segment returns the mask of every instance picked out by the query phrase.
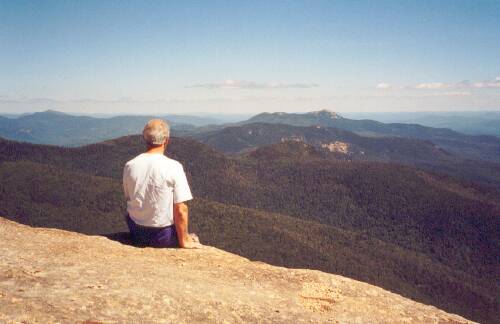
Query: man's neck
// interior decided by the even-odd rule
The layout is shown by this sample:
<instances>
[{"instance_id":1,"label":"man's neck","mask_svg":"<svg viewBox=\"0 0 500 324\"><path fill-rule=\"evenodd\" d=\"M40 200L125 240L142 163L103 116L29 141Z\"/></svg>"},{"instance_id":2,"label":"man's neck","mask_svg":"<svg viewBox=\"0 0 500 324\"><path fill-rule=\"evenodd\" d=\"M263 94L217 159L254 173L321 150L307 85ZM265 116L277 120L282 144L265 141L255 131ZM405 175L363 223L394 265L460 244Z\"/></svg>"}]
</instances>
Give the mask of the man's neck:
<instances>
[{"instance_id":1,"label":"man's neck","mask_svg":"<svg viewBox=\"0 0 500 324\"><path fill-rule=\"evenodd\" d=\"M162 146L156 147L152 147L147 149L146 153L151 154L164 154L165 150L165 146L163 144Z\"/></svg>"}]
</instances>

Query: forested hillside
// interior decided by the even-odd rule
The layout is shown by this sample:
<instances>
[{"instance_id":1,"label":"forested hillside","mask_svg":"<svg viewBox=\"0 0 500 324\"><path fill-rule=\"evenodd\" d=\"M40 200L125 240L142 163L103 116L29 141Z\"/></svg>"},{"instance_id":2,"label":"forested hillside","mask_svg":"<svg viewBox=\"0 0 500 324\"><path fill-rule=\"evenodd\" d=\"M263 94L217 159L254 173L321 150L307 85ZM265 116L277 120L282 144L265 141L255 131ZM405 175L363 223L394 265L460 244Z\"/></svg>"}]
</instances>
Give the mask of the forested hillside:
<instances>
[{"instance_id":1,"label":"forested hillside","mask_svg":"<svg viewBox=\"0 0 500 324\"><path fill-rule=\"evenodd\" d=\"M122 136L139 133L146 122L154 116L118 116L107 118L98 118L87 116L77 116L51 110L46 111L22 115L16 118L8 118L0 116L0 136L14 140L40 144L46 144L68 146L76 146L94 143ZM187 132L192 130L196 127L186 122L191 122L198 125L202 125L211 121L211 119L205 119L197 117L171 115L162 117L169 120L174 135L179 136Z\"/></svg>"},{"instance_id":2,"label":"forested hillside","mask_svg":"<svg viewBox=\"0 0 500 324\"><path fill-rule=\"evenodd\" d=\"M345 118L333 112L325 110L300 114L294 113L264 113L257 115L242 123L257 123L288 124L298 126L306 126L317 125L342 129L356 133L363 136L370 136L374 137L387 136L391 136L422 139L430 141L448 151L473 159L486 160L496 162L500 162L500 138L486 135L474 136L462 134L447 128L436 128L428 127L417 124L393 123L383 123L372 120L358 120Z\"/></svg>"},{"instance_id":3,"label":"forested hillside","mask_svg":"<svg viewBox=\"0 0 500 324\"><path fill-rule=\"evenodd\" d=\"M375 137L361 136L355 133L336 128L319 126L294 126L285 124L253 123L198 133L191 136L194 138L213 147L219 151L232 155L250 151L263 146L289 141L298 141L312 145L324 154L325 158L345 160L378 161L399 163L418 167L425 170L443 173L500 189L500 163L478 160L472 160L457 153L452 153L429 141L404 137Z\"/></svg>"}]
</instances>

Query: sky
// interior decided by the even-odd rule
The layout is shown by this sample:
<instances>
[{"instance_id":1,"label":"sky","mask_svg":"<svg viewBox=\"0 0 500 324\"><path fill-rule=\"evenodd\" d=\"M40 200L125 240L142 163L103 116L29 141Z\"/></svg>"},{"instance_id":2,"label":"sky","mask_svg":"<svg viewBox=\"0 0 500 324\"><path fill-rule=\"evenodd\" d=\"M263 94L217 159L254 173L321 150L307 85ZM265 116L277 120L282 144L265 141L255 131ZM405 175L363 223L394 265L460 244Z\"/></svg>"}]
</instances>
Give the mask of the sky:
<instances>
[{"instance_id":1,"label":"sky","mask_svg":"<svg viewBox=\"0 0 500 324\"><path fill-rule=\"evenodd\" d=\"M325 109L341 112L471 111L500 110L500 0L443 1L314 1L255 1L90 1L17 1L0 0L0 113L18 113L54 109L67 112L141 114L146 113L256 113L266 111L298 112Z\"/></svg>"}]
</instances>

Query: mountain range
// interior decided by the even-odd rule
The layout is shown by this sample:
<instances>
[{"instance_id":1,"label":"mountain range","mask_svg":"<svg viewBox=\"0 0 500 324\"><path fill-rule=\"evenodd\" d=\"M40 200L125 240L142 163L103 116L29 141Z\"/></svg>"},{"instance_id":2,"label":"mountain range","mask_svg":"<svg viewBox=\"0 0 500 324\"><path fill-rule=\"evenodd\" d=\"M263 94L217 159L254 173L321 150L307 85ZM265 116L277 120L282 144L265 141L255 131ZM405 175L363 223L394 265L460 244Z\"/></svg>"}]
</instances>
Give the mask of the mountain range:
<instances>
[{"instance_id":1,"label":"mountain range","mask_svg":"<svg viewBox=\"0 0 500 324\"><path fill-rule=\"evenodd\" d=\"M16 118L0 117L0 136L5 138L32 143L57 145L64 146L77 146L94 143L109 139L127 135L139 133L142 129L147 121L156 117L152 116L118 116L107 118L98 118L86 116L76 116L50 110L47 111L22 115ZM172 129L172 135L181 135L186 132L194 129L197 125L201 125L212 122L214 120L196 117L177 115L159 116L168 120Z\"/></svg>"},{"instance_id":2,"label":"mountain range","mask_svg":"<svg viewBox=\"0 0 500 324\"><path fill-rule=\"evenodd\" d=\"M230 126L237 126L245 124L258 123L284 124L296 126L319 126L348 131L364 137L394 137L419 139L432 142L444 150L470 159L481 160L500 163L500 138L493 136L475 136L462 134L447 128L437 128L427 127L416 124L392 123L383 123L372 120L358 120L345 118L336 113L324 110L300 114L286 113L263 113L237 123L221 123L215 118L180 115L166 115L157 117L167 119L173 128L173 136L197 135L223 129ZM0 117L0 136L9 139L34 143L69 146L77 146L95 143L117 137L139 133L146 121L154 117L146 115L140 116L118 116L107 118L98 118L86 116L75 116L55 111L48 111L31 114L24 114L16 118Z\"/></svg>"},{"instance_id":3,"label":"mountain range","mask_svg":"<svg viewBox=\"0 0 500 324\"><path fill-rule=\"evenodd\" d=\"M443 149L473 159L486 160L496 162L500 162L500 140L498 137L485 135L477 136L467 135L456 132L446 128L437 128L427 127L417 124L393 123L383 123L372 120L357 120L345 118L334 112L326 110L322 110L301 114L277 112L279 113L263 113L255 116L241 123L260 123L287 124L297 126L308 126L317 125L325 127L330 127L350 131L362 136L373 137L394 137L413 138L431 141L433 143L438 145Z\"/></svg>"},{"instance_id":4,"label":"mountain range","mask_svg":"<svg viewBox=\"0 0 500 324\"><path fill-rule=\"evenodd\" d=\"M190 204L192 228L204 242L247 257L289 267L311 268L344 275L383 287L419 301L484 322L494 322L499 312L498 265L500 261L500 197L497 191L448 176L427 172L411 166L379 161L333 158L329 154L338 154L303 141L288 140L270 145L263 145L228 156L203 143L190 138L173 138L167 154L183 163L196 199ZM125 162L142 151L144 145L140 136L129 136L77 148L66 148L0 140L0 214L25 224L66 229L89 234L109 234L126 230L121 182L122 169ZM438 155L447 153L435 148Z\"/></svg>"},{"instance_id":5,"label":"mountain range","mask_svg":"<svg viewBox=\"0 0 500 324\"><path fill-rule=\"evenodd\" d=\"M487 135L500 136L500 111L483 111L479 112L465 111L456 111L452 112L382 112L348 113L343 115L353 119L371 119L386 123L408 123L419 124L430 127L444 128L448 128L455 131L471 135Z\"/></svg>"},{"instance_id":6,"label":"mountain range","mask_svg":"<svg viewBox=\"0 0 500 324\"><path fill-rule=\"evenodd\" d=\"M348 119L326 110L301 114L279 113L264 113L237 123L221 123L221 119L183 115L166 115L160 118L166 118L171 123L173 136L188 136L208 144L225 153L234 154L287 140L303 140L323 151L330 151L330 158L384 161L411 165L431 171L447 174L498 188L500 187L500 138L492 136L473 136L461 134L447 129L439 129L410 124L386 124L370 120L358 120ZM21 115L16 118L0 117L0 136L18 141L65 146L77 146L94 143L126 135L139 133L145 122L154 116L117 116L105 118L98 118L86 116L75 116L50 110L44 112Z\"/></svg>"},{"instance_id":7,"label":"mountain range","mask_svg":"<svg viewBox=\"0 0 500 324\"><path fill-rule=\"evenodd\" d=\"M233 155L251 151L263 146L289 141L302 142L313 146L325 156L331 159L390 162L415 166L428 171L442 173L491 186L500 189L500 164L493 162L468 158L459 153L452 153L428 140L412 138L388 136L367 137L341 129L316 125L312 126L295 126L284 124L260 123L241 124L220 129L202 132L190 136L195 139L213 147L218 151Z\"/></svg>"}]
</instances>

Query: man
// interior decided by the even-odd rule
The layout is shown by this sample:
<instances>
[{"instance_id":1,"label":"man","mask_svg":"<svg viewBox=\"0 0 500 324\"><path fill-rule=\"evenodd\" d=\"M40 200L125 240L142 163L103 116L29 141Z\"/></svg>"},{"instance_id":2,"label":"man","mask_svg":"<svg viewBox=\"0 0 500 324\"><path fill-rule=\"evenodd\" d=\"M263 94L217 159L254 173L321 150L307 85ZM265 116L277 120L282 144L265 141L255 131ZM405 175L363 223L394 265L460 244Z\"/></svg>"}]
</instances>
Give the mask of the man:
<instances>
[{"instance_id":1,"label":"man","mask_svg":"<svg viewBox=\"0 0 500 324\"><path fill-rule=\"evenodd\" d=\"M148 246L163 247L202 248L197 235L188 233L188 208L185 201L191 200L192 196L183 167L180 163L165 156L164 153L169 142L169 126L164 120L154 119L147 123L143 131L143 137L147 145L147 151L139 155L126 163L123 172L123 184L127 205L127 222L132 237L137 243Z\"/></svg>"}]
</instances>

